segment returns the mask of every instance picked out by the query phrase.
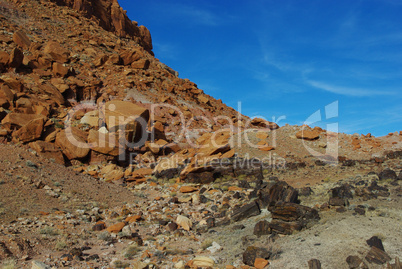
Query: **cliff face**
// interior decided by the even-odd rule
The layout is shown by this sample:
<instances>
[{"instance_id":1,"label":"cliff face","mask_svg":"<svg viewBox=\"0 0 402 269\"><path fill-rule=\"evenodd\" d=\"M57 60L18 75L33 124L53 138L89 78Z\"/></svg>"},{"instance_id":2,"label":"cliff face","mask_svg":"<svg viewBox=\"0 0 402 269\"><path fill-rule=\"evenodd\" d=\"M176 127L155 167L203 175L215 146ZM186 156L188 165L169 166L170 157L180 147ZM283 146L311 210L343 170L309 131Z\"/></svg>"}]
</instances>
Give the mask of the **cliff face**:
<instances>
[{"instance_id":1,"label":"cliff face","mask_svg":"<svg viewBox=\"0 0 402 269\"><path fill-rule=\"evenodd\" d=\"M67 6L83 13L87 18L95 18L98 22L100 26L106 30L114 33L118 36L131 38L138 42L144 49L151 53L153 48L151 35L148 29L144 26L137 26L137 24L129 19L125 12L116 0L50 0L60 6Z\"/></svg>"}]
</instances>

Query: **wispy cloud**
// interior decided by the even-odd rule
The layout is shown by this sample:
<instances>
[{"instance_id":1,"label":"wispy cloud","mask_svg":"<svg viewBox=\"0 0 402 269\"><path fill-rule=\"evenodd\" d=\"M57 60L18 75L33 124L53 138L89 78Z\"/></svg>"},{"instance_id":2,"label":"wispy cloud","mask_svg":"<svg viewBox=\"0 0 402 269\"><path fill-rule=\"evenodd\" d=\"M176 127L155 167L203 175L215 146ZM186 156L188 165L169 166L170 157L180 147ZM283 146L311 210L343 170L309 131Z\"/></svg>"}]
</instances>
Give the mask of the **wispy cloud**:
<instances>
[{"instance_id":1,"label":"wispy cloud","mask_svg":"<svg viewBox=\"0 0 402 269\"><path fill-rule=\"evenodd\" d=\"M394 95L395 93L396 92L389 91L385 91L368 89L347 87L338 86L312 80L307 80L306 82L311 86L326 91L337 94L349 96L364 97L368 96L387 95Z\"/></svg>"}]
</instances>

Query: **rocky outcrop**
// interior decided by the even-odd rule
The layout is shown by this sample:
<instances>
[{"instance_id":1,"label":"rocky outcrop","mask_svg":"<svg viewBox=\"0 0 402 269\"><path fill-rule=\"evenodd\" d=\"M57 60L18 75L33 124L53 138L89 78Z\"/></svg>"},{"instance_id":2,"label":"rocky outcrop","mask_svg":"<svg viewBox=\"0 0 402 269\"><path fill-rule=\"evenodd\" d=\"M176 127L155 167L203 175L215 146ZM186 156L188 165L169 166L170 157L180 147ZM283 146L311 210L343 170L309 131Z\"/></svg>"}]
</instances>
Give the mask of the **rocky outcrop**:
<instances>
[{"instance_id":1,"label":"rocky outcrop","mask_svg":"<svg viewBox=\"0 0 402 269\"><path fill-rule=\"evenodd\" d=\"M76 10L84 13L86 17L90 18L95 17L98 21L99 25L106 30L114 33L120 37L129 37L134 39L146 50L151 53L153 48L151 35L148 29L144 26L137 26L137 23L130 20L126 14L126 11L121 8L117 0L50 0L61 6L68 6Z\"/></svg>"}]
</instances>

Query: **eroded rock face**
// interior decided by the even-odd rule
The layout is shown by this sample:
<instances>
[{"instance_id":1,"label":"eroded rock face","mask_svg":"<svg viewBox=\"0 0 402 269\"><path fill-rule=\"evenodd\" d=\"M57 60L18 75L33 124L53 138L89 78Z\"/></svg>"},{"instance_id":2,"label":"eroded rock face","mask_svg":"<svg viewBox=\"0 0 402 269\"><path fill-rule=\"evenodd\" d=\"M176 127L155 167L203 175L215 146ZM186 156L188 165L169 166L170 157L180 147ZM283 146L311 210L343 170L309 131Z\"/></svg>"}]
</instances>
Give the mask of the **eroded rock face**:
<instances>
[{"instance_id":1,"label":"eroded rock face","mask_svg":"<svg viewBox=\"0 0 402 269\"><path fill-rule=\"evenodd\" d=\"M151 53L153 48L151 35L148 29L144 26L138 26L128 18L125 12L120 6L117 0L50 0L59 5L68 6L76 10L84 13L88 18L95 17L99 20L99 25L106 30L112 32L121 37L130 37L138 40L141 46L146 50Z\"/></svg>"}]
</instances>

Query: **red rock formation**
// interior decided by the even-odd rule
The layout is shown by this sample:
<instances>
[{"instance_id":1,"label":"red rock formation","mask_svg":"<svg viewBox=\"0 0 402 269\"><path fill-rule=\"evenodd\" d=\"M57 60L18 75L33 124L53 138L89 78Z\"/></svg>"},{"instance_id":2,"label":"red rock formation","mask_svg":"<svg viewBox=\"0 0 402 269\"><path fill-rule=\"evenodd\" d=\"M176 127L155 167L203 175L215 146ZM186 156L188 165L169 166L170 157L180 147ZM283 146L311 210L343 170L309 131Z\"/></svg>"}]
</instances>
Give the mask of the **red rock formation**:
<instances>
[{"instance_id":1,"label":"red rock formation","mask_svg":"<svg viewBox=\"0 0 402 269\"><path fill-rule=\"evenodd\" d=\"M136 23L131 21L117 1L118 0L50 0L58 5L64 6L68 6L76 10L84 13L86 17L90 18L95 17L98 21L99 25L106 30L114 33L120 37L130 37L134 39L146 50L152 54L152 48L153 50L151 34L145 26L140 26L138 27Z\"/></svg>"}]
</instances>

